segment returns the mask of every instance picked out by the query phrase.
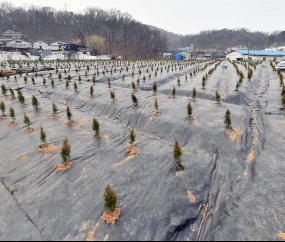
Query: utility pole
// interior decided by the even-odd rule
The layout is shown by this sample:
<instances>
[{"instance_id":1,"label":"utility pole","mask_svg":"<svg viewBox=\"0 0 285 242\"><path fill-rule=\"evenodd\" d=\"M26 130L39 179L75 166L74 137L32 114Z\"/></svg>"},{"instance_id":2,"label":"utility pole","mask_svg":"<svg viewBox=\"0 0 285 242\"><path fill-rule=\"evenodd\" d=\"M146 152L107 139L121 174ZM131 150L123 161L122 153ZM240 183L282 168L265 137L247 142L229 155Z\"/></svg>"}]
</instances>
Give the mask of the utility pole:
<instances>
[{"instance_id":1,"label":"utility pole","mask_svg":"<svg viewBox=\"0 0 285 242\"><path fill-rule=\"evenodd\" d=\"M250 42L248 42L248 47L247 58L249 61L249 48Z\"/></svg>"}]
</instances>

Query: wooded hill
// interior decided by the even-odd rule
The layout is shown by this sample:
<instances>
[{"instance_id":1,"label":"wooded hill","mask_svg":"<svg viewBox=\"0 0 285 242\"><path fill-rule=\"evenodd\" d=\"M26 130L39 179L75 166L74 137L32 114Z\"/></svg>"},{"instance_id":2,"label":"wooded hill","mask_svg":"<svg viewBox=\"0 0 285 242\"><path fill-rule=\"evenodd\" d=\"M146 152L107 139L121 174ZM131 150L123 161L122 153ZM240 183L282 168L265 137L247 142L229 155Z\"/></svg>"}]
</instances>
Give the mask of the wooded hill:
<instances>
[{"instance_id":1,"label":"wooded hill","mask_svg":"<svg viewBox=\"0 0 285 242\"><path fill-rule=\"evenodd\" d=\"M151 26L150 25L151 29L156 29L160 31L168 37L169 41L169 48L175 49L175 48L188 46L193 43L195 48L203 49L207 49L214 48L218 50L224 51L228 48L240 45L248 46L250 42L249 49L260 49L267 48L271 46L274 47L279 46L285 44L285 31L276 31L270 34L261 32L253 32L249 30L244 28L231 30L232 29L212 30L202 31L197 34L182 35L176 34Z\"/></svg>"}]
</instances>

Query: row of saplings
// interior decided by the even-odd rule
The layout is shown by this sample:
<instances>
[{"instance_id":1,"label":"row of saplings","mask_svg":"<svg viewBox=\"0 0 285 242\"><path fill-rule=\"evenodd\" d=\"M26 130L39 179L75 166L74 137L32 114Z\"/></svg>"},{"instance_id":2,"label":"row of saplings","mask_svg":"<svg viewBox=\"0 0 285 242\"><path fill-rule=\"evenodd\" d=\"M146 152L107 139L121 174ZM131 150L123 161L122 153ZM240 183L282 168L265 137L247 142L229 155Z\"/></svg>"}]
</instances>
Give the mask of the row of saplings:
<instances>
[{"instance_id":1,"label":"row of saplings","mask_svg":"<svg viewBox=\"0 0 285 242\"><path fill-rule=\"evenodd\" d=\"M105 189L104 198L104 206L108 211L101 217L105 221L114 224L119 217L120 213L120 209L117 205L117 197L115 191L110 188L112 187L108 184ZM64 166L69 166L71 161L70 156L71 151L71 147L68 142L67 138L63 140L63 145L60 151L60 154L62 158L62 162ZM176 139L174 143L173 154L174 160L177 170L183 169L181 157L183 153L179 144ZM92 128L95 133L94 137L100 137L99 130L100 132L100 125L98 121L93 117ZM226 110L224 121L226 129L231 129L231 114L229 110ZM40 139L42 143L39 147L43 149L46 145L46 134L41 125L40 130ZM130 131L129 142L132 147L136 137L133 126ZM30 119L24 111L24 122L27 126L27 130L29 130L31 122ZM68 124L72 122L72 114L70 110L69 106L67 106L66 114L69 122ZM190 118L192 113L192 108L190 103L188 103L187 108L187 117ZM58 111L57 106L53 103L52 107L53 111L53 115L56 116ZM10 115L14 122L15 118L15 114L13 108L10 108ZM3 101L1 101L0 106L4 116L5 109L5 105ZM155 104L156 111L158 108L157 101L156 99Z\"/></svg>"},{"instance_id":2,"label":"row of saplings","mask_svg":"<svg viewBox=\"0 0 285 242\"><path fill-rule=\"evenodd\" d=\"M279 70L281 69L276 69L276 68L272 61L270 61L270 64L274 72L278 72L277 73L279 76L280 83L280 87L282 87L281 94L281 98L282 106L284 106L279 108L281 109L285 109L285 88L283 79L283 75L281 71Z\"/></svg>"},{"instance_id":3,"label":"row of saplings","mask_svg":"<svg viewBox=\"0 0 285 242\"><path fill-rule=\"evenodd\" d=\"M104 206L107 211L101 218L105 221L114 224L117 219L119 219L120 213L120 209L121 205L118 206L118 200L115 192L108 183L107 185L103 196L104 198ZM175 138L173 153L174 162L176 166L177 170L184 169L182 165L182 160L181 158L183 153L181 148L177 140ZM63 141L63 145L60 152L64 166L68 166L71 161L70 156L71 151L71 147L68 142L67 137ZM226 129L231 129L231 114L229 110L226 110L224 121ZM94 117L93 121L92 128L95 132L94 138L99 136L99 123ZM42 147L46 145L46 134L41 125L40 130L40 138L43 145L39 145ZM133 126L130 131L129 142L132 147L136 137ZM72 115L68 107L67 108L67 114L69 122ZM24 112L24 123L30 123L29 119Z\"/></svg>"}]
</instances>

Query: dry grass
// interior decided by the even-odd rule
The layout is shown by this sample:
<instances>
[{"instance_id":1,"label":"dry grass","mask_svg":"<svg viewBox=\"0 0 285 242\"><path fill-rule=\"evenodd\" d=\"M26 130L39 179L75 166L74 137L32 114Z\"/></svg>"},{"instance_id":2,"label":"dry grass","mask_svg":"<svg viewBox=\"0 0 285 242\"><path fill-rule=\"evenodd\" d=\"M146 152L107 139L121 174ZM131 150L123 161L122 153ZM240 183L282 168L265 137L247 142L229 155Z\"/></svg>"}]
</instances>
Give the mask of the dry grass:
<instances>
[{"instance_id":1,"label":"dry grass","mask_svg":"<svg viewBox=\"0 0 285 242\"><path fill-rule=\"evenodd\" d=\"M103 213L105 214L101 217L102 220L108 222L106 223L111 223L113 226L115 223L117 219L118 221L120 214L120 208L117 208L113 211L108 210L107 212Z\"/></svg>"}]
</instances>

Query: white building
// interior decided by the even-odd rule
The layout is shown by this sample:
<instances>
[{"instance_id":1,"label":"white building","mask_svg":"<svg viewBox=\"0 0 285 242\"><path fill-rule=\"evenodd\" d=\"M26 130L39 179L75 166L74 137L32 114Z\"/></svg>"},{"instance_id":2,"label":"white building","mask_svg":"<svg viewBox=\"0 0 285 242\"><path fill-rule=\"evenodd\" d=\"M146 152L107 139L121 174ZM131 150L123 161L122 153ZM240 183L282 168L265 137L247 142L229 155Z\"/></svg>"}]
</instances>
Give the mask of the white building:
<instances>
[{"instance_id":1,"label":"white building","mask_svg":"<svg viewBox=\"0 0 285 242\"><path fill-rule=\"evenodd\" d=\"M33 43L33 48L36 49L41 49L45 50L46 49L50 49L50 48L49 44L41 40L37 41Z\"/></svg>"},{"instance_id":2,"label":"white building","mask_svg":"<svg viewBox=\"0 0 285 242\"><path fill-rule=\"evenodd\" d=\"M23 48L32 48L33 44L32 42L26 40L20 39L16 38L18 39L9 40L4 42L5 43L5 47Z\"/></svg>"},{"instance_id":3,"label":"white building","mask_svg":"<svg viewBox=\"0 0 285 242\"><path fill-rule=\"evenodd\" d=\"M267 51L249 50L250 51L246 50L233 50L226 55L226 58L229 60L238 60L236 61L248 59L251 60L263 60L265 61L270 60L281 61L285 60L285 52L279 51Z\"/></svg>"},{"instance_id":4,"label":"white building","mask_svg":"<svg viewBox=\"0 0 285 242\"><path fill-rule=\"evenodd\" d=\"M58 40L58 41L51 42L49 45L50 46L49 49L54 50L60 50L61 45L62 46L66 46L65 45L69 43L67 42Z\"/></svg>"},{"instance_id":5,"label":"white building","mask_svg":"<svg viewBox=\"0 0 285 242\"><path fill-rule=\"evenodd\" d=\"M276 47L266 48L265 51L285 51L285 46L278 46L280 47Z\"/></svg>"}]
</instances>

